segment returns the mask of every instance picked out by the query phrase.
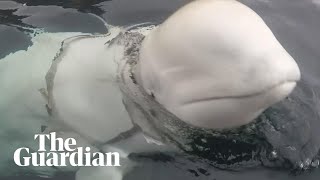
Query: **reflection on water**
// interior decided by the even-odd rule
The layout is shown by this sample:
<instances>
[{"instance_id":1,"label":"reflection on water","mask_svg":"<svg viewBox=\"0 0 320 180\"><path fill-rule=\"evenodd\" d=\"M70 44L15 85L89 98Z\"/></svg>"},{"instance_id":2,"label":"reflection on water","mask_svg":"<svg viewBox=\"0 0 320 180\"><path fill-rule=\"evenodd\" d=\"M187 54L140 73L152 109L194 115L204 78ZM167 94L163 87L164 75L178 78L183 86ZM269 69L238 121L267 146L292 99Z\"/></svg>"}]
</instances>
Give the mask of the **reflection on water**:
<instances>
[{"instance_id":1,"label":"reflection on water","mask_svg":"<svg viewBox=\"0 0 320 180\"><path fill-rule=\"evenodd\" d=\"M16 28L21 31L25 31L29 32L31 31L26 28L34 28L33 26L23 23L22 19L28 17L26 16L21 16L14 14L17 10L18 9L5 9L1 10L0 8L0 22L2 22L1 24L14 27L18 27Z\"/></svg>"},{"instance_id":2,"label":"reflection on water","mask_svg":"<svg viewBox=\"0 0 320 180\"><path fill-rule=\"evenodd\" d=\"M94 6L102 2L109 1L111 0L44 0L12 0L19 3L24 4L28 6L39 6L39 5L43 6L47 6L54 5L61 6L65 8L72 8L77 9L82 12L89 12L94 13L98 15L100 15L104 13L104 12L105 11L98 7L100 6Z\"/></svg>"},{"instance_id":3,"label":"reflection on water","mask_svg":"<svg viewBox=\"0 0 320 180\"><path fill-rule=\"evenodd\" d=\"M80 2L88 2L86 1L79 1L79 3L68 1L17 1L18 3L11 1L0 1L0 45L0 59L12 52L19 50L25 50L31 43L31 38L34 33L43 30L47 32L75 32L100 33L108 32L103 23L103 22L90 14L84 12L94 13L100 15L106 12L99 6L94 6L101 1L91 1L89 6ZM8 43L6 42L16 42L14 43ZM21 4L26 3L28 4Z\"/></svg>"}]
</instances>

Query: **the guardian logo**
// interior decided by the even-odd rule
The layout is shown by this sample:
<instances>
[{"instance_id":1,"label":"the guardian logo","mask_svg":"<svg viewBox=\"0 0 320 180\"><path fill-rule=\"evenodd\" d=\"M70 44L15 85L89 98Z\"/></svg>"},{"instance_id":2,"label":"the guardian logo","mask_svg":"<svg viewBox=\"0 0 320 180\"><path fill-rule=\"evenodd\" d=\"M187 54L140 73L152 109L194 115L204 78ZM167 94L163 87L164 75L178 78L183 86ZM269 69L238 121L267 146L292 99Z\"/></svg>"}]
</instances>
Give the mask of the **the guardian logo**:
<instances>
[{"instance_id":1,"label":"the guardian logo","mask_svg":"<svg viewBox=\"0 0 320 180\"><path fill-rule=\"evenodd\" d=\"M118 152L108 152L110 153L94 152L92 154L90 147L76 147L76 140L73 138L68 138L65 140L61 138L57 138L55 132L48 134L35 134L34 139L39 141L39 148L37 152L30 152L29 148L24 147L17 149L14 153L14 162L19 166L69 166L67 165L76 166L120 166L120 156ZM46 140L50 140L50 152L46 148Z\"/></svg>"}]
</instances>

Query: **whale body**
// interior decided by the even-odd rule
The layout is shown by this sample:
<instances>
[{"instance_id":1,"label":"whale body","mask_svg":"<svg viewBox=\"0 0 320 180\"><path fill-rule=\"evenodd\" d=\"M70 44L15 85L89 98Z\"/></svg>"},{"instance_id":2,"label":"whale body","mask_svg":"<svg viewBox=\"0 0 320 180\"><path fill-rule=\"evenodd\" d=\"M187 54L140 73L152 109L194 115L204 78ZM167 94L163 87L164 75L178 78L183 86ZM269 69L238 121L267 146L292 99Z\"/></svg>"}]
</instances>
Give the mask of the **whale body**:
<instances>
[{"instance_id":1,"label":"whale body","mask_svg":"<svg viewBox=\"0 0 320 180\"><path fill-rule=\"evenodd\" d=\"M135 72L136 79L146 92L151 95L168 110L187 123L199 127L214 129L221 129L237 127L251 122L262 112L267 108L283 99L293 90L300 78L300 70L293 58L287 53L261 18L250 8L234 0L198 0L190 3L179 10L146 37L142 44L138 66Z\"/></svg>"}]
</instances>

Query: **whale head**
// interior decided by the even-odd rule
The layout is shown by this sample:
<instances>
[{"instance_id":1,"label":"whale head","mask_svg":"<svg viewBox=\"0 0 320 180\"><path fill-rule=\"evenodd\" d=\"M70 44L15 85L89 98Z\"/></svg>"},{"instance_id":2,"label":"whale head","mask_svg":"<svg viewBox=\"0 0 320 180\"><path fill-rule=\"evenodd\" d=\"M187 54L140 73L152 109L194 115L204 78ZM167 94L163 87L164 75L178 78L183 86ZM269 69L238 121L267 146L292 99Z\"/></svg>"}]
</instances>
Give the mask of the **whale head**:
<instances>
[{"instance_id":1,"label":"whale head","mask_svg":"<svg viewBox=\"0 0 320 180\"><path fill-rule=\"evenodd\" d=\"M250 123L261 113L269 107L285 98L292 92L300 78L300 71L296 62L285 50L259 15L248 7L234 0L198 0L190 3L180 9L155 29L144 39L140 51L139 62L135 71L135 76L139 85L169 111L186 123L202 128L221 129L236 127Z\"/></svg>"}]
</instances>

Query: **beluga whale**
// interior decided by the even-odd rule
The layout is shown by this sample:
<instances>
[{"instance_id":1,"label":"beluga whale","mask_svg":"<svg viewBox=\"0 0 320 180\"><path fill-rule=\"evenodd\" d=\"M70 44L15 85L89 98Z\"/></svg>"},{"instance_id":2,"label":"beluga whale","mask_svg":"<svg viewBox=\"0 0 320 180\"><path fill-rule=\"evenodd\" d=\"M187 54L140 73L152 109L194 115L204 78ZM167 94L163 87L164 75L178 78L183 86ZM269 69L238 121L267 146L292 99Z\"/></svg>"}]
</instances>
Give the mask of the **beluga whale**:
<instances>
[{"instance_id":1,"label":"beluga whale","mask_svg":"<svg viewBox=\"0 0 320 180\"><path fill-rule=\"evenodd\" d=\"M301 74L298 65L281 44L260 16L248 7L235 0L196 0L182 7L161 24L157 25L141 24L123 29L109 26L110 34L102 35L82 35L69 38L62 42L61 47L46 76L47 88L40 90L47 101L46 107L51 120L46 131L55 131L65 138L73 134L97 151L105 151L116 150L121 152L125 168L134 166L130 159L130 153L150 151L147 146L140 146L130 150L125 148L131 137L136 138L137 132L142 132L147 142L159 145L170 145L178 151L208 160L215 167L222 169L233 169L260 165L274 167L307 168L319 165L318 155L320 143L310 135L318 125L319 115L311 108L317 103L313 100L303 100L309 90L300 87ZM93 174L101 178L122 179L124 174L114 174L117 170L101 167L82 167L77 173L77 180L87 179ZM302 114L310 111L313 121L301 120ZM293 109L302 105L310 107L299 111Z\"/></svg>"},{"instance_id":2,"label":"beluga whale","mask_svg":"<svg viewBox=\"0 0 320 180\"><path fill-rule=\"evenodd\" d=\"M182 120L194 126L213 129L220 129L237 127L249 123L268 107L278 102L290 94L300 79L300 71L296 62L281 45L266 24L255 12L239 2L231 0L202 0L192 2L179 10L145 38L142 44L139 61L135 72L135 76L138 82L148 94L152 94L159 103Z\"/></svg>"},{"instance_id":3,"label":"beluga whale","mask_svg":"<svg viewBox=\"0 0 320 180\"><path fill-rule=\"evenodd\" d=\"M126 45L124 58L119 65L119 82L126 108L133 122L139 126L146 135L152 139L174 145L185 152L197 155L210 160L216 167L228 169L237 166L254 166L258 164L274 167L289 167L295 169L308 169L319 165L318 155L320 146L319 139L313 136L319 126L319 100L312 87L304 80L300 82L301 78L300 69L295 61L280 43L261 17L248 7L235 0L199 0L190 3L180 9L161 24L142 37L130 31L122 34L115 40L120 44ZM205 18L207 23L202 23Z\"/></svg>"}]
</instances>

